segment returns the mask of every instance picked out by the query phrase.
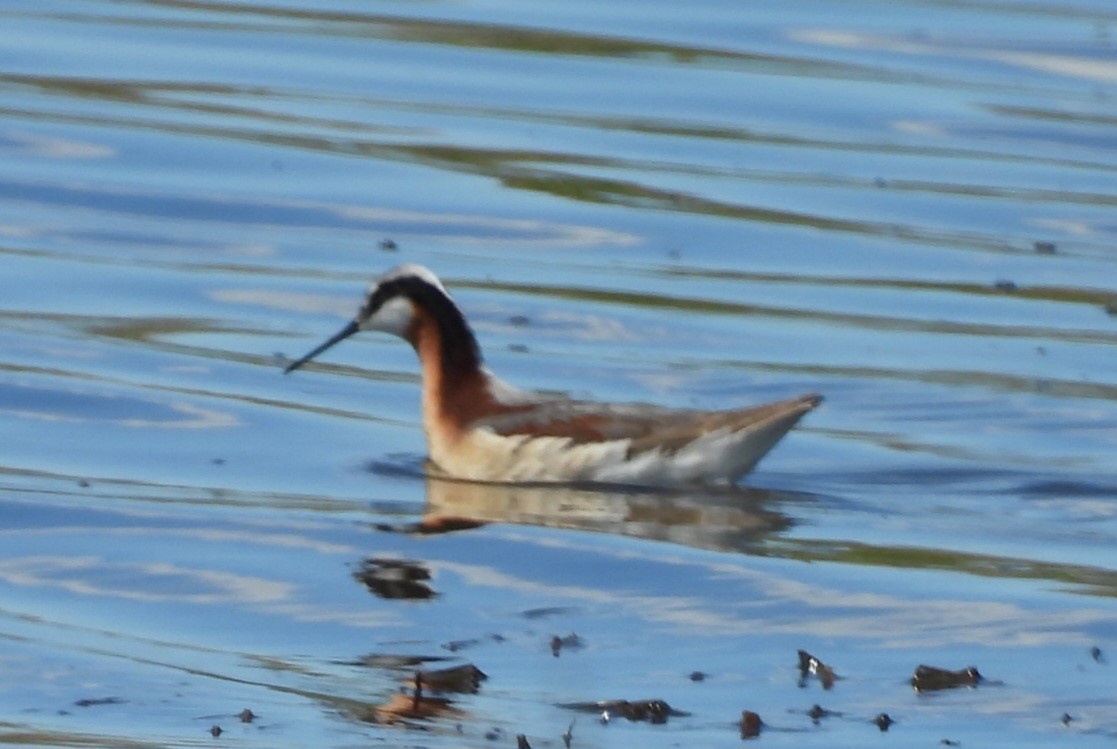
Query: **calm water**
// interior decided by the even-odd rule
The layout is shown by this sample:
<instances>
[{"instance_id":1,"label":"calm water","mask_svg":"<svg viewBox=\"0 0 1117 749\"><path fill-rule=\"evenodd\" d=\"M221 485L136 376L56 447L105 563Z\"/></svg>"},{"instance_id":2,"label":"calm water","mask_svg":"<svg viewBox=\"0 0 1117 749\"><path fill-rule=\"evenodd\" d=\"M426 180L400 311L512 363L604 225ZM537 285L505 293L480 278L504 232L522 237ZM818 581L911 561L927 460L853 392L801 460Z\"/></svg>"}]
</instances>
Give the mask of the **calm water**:
<instances>
[{"instance_id":1,"label":"calm water","mask_svg":"<svg viewBox=\"0 0 1117 749\"><path fill-rule=\"evenodd\" d=\"M1029 746L1112 747L1117 739L1117 312L1117 102L1117 14L1109 2L811 2L750 8L739 3L281 2L12 2L0 11L0 743L47 746L514 746L521 732L536 746L589 747L738 746L741 710L761 714L764 746ZM294 377L280 376L282 355L299 355L337 329L373 276L402 261L426 263L443 277L475 323L491 367L516 384L589 397L710 408L820 391L828 398L734 493L667 496L446 486L424 480L415 355L399 341L365 334ZM402 691L418 662L425 669L473 663L490 678L437 719L387 727L363 720ZM656 698L685 713L656 726L569 709L568 703ZM907 683L917 665L980 668L983 686L917 695ZM447 515L496 521L476 529L428 537L396 531ZM833 689L799 679L796 650L807 649L839 673ZM883 737L870 720L884 711L898 722ZM836 713L812 723L813 703ZM550 641L576 634L555 656Z\"/></svg>"}]
</instances>

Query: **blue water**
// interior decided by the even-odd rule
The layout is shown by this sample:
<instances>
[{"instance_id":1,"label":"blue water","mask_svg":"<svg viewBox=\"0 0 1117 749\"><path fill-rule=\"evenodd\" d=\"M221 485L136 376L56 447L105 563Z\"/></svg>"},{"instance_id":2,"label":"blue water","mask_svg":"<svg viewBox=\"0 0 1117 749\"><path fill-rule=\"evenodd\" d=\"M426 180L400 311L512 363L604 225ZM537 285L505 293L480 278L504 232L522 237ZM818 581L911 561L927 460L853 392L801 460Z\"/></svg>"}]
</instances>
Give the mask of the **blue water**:
<instances>
[{"instance_id":1,"label":"blue water","mask_svg":"<svg viewBox=\"0 0 1117 749\"><path fill-rule=\"evenodd\" d=\"M286 746L512 746L521 732L536 746L556 746L573 720L573 746L738 746L741 710L761 713L765 746L862 746L880 734L870 719L885 711L898 721L882 739L896 746L1111 746L1116 735L1111 664L1117 644L1117 366L1117 280L1116 17L1106 3L813 3L753 8L727 4L61 2L0 7L0 742L43 746L216 743ZM647 495L448 486L424 480L416 357L401 341L365 333L288 378L280 365L331 335L355 309L369 280L399 262L423 262L442 277L475 325L490 367L515 384L587 397L713 409L819 391L828 399L734 493ZM412 668L359 665L368 655L444 656L424 668L472 662L489 676L477 694L450 695L457 713L390 727L363 719L407 687ZM379 597L354 576L367 558L414 561L436 595L423 602ZM657 698L684 712L661 727L571 711L565 703ZM990 684L935 694L915 695L907 681L918 664L979 668ZM430 537L385 530L451 516L491 521L480 528ZM796 650L808 649L841 676L831 691L799 680ZM550 639L574 633L583 645L552 655ZM806 712L814 703L840 714L812 723Z\"/></svg>"}]
</instances>

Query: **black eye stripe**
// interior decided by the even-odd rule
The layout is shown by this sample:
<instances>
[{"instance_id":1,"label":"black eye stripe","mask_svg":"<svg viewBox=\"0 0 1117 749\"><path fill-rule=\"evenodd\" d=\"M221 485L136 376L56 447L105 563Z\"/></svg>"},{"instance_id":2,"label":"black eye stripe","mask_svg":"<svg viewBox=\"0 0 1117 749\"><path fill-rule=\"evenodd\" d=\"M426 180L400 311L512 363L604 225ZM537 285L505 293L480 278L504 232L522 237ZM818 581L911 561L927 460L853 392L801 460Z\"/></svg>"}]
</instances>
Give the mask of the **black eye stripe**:
<instances>
[{"instance_id":1,"label":"black eye stripe","mask_svg":"<svg viewBox=\"0 0 1117 749\"><path fill-rule=\"evenodd\" d=\"M362 317L370 317L376 313L382 306L396 296L405 295L406 293L399 280L393 280L378 285L373 292L367 298L360 312Z\"/></svg>"}]
</instances>

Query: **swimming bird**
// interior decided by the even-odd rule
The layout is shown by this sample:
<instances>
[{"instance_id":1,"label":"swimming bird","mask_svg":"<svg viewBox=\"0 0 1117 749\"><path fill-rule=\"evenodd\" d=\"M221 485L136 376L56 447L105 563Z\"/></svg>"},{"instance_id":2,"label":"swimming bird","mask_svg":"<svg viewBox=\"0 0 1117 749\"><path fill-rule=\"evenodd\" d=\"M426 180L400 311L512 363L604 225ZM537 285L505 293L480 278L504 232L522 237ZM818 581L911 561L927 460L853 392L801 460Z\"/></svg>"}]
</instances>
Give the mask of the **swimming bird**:
<instances>
[{"instance_id":1,"label":"swimming bird","mask_svg":"<svg viewBox=\"0 0 1117 749\"><path fill-rule=\"evenodd\" d=\"M423 265L403 264L373 281L355 317L336 334L285 368L285 373L292 372L341 341L364 329L390 333L409 341L418 355L422 372L422 417L433 474L457 479L486 482L541 482L626 484L642 486L674 486L690 484L732 484L744 475L806 414L822 401L817 393L752 407L716 411L678 410L642 404L607 404L525 392L506 383L484 367L480 346L465 317L439 279Z\"/></svg>"}]
</instances>

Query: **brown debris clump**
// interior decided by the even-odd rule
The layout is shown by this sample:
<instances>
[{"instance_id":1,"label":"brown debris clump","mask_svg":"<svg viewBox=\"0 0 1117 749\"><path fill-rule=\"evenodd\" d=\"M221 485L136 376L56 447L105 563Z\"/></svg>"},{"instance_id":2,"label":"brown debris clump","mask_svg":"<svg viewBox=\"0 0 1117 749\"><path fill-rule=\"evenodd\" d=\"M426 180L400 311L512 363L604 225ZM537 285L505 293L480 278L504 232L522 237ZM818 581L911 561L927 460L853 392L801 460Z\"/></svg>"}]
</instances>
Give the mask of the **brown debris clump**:
<instances>
[{"instance_id":1,"label":"brown debris clump","mask_svg":"<svg viewBox=\"0 0 1117 749\"><path fill-rule=\"evenodd\" d=\"M431 516L422 518L419 522L397 524L385 523L378 523L373 526L380 531L396 533L423 535L435 535L473 529L487 525L486 521L463 517L449 516Z\"/></svg>"},{"instance_id":2,"label":"brown debris clump","mask_svg":"<svg viewBox=\"0 0 1117 749\"><path fill-rule=\"evenodd\" d=\"M800 678L799 687L805 687L809 676L814 675L818 678L824 690L830 690L838 677L831 666L827 665L805 650L798 650Z\"/></svg>"},{"instance_id":3,"label":"brown debris clump","mask_svg":"<svg viewBox=\"0 0 1117 749\"><path fill-rule=\"evenodd\" d=\"M408 683L413 686L422 685L434 691L441 692L455 692L473 694L478 691L481 683L489 677L471 663L442 669L417 671L415 678Z\"/></svg>"},{"instance_id":4,"label":"brown debris clump","mask_svg":"<svg viewBox=\"0 0 1117 749\"><path fill-rule=\"evenodd\" d=\"M428 583L432 575L424 563L412 560L379 558L369 558L362 561L358 570L353 573L354 578L365 585L376 596L390 600L429 600L438 595Z\"/></svg>"},{"instance_id":5,"label":"brown debris clump","mask_svg":"<svg viewBox=\"0 0 1117 749\"><path fill-rule=\"evenodd\" d=\"M749 739L759 737L763 723L759 715L753 711L743 710L739 724L741 739Z\"/></svg>"},{"instance_id":6,"label":"brown debris clump","mask_svg":"<svg viewBox=\"0 0 1117 749\"><path fill-rule=\"evenodd\" d=\"M664 724L671 716L685 716L690 714L671 708L667 701L656 699L630 701L626 700L609 700L592 702L569 703L560 706L570 709L586 712L592 712L600 715L603 722L607 722L613 718L618 716L634 722L648 722L654 724Z\"/></svg>"},{"instance_id":7,"label":"brown debris clump","mask_svg":"<svg viewBox=\"0 0 1117 749\"><path fill-rule=\"evenodd\" d=\"M920 664L916 669L911 680L912 687L917 691L934 691L965 686L970 687L976 687L984 679L976 667L969 667L955 671Z\"/></svg>"}]
</instances>

